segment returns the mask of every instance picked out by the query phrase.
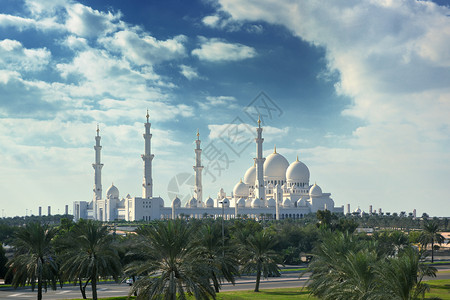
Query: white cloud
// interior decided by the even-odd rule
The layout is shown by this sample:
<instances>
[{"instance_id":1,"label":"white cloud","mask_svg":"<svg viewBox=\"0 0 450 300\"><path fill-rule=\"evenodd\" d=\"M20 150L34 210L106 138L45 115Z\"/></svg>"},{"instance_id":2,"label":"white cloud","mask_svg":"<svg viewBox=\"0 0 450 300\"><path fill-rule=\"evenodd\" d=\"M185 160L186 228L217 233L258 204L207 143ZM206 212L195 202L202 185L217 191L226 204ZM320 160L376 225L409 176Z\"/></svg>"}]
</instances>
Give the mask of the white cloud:
<instances>
[{"instance_id":1,"label":"white cloud","mask_svg":"<svg viewBox=\"0 0 450 300\"><path fill-rule=\"evenodd\" d=\"M205 109L204 110L213 108L215 109L219 107L235 108L239 107L237 105L237 100L235 97L231 96L206 96L205 101L199 102L198 103L200 107L200 108Z\"/></svg>"},{"instance_id":2,"label":"white cloud","mask_svg":"<svg viewBox=\"0 0 450 300\"><path fill-rule=\"evenodd\" d=\"M115 33L113 37L109 37L101 39L100 40L105 46L121 52L125 58L138 65L152 65L167 60L171 60L186 56L184 44L187 39L184 35L177 36L172 39L168 39L164 41L155 38L147 34L140 35L134 31L124 30Z\"/></svg>"},{"instance_id":3,"label":"white cloud","mask_svg":"<svg viewBox=\"0 0 450 300\"><path fill-rule=\"evenodd\" d=\"M205 25L212 27L216 27L218 24L220 20L220 17L216 15L209 15L211 16L207 16L202 19L202 23Z\"/></svg>"},{"instance_id":4,"label":"white cloud","mask_svg":"<svg viewBox=\"0 0 450 300\"><path fill-rule=\"evenodd\" d=\"M180 73L189 80L200 78L196 69L190 66L184 65L180 65Z\"/></svg>"},{"instance_id":5,"label":"white cloud","mask_svg":"<svg viewBox=\"0 0 450 300\"><path fill-rule=\"evenodd\" d=\"M24 48L22 44L19 41L6 39L4 40L0 40L0 69L18 70L27 71L36 71L44 69L48 64L51 58L51 52L45 48L34 49L30 49Z\"/></svg>"},{"instance_id":6,"label":"white cloud","mask_svg":"<svg viewBox=\"0 0 450 300\"><path fill-rule=\"evenodd\" d=\"M201 60L209 61L213 62L232 61L237 61L246 59L254 57L257 54L254 48L237 43L229 43L220 39L214 38L211 39L201 38L201 44L200 48L194 49L191 54L197 56Z\"/></svg>"},{"instance_id":7,"label":"white cloud","mask_svg":"<svg viewBox=\"0 0 450 300\"><path fill-rule=\"evenodd\" d=\"M118 22L121 16L120 14L114 14L110 12L106 13L95 10L90 7L77 3L76 3L67 7L68 18L66 20L66 26L69 31L81 37L95 37L103 35L107 33L113 32L120 27L120 23Z\"/></svg>"}]
</instances>

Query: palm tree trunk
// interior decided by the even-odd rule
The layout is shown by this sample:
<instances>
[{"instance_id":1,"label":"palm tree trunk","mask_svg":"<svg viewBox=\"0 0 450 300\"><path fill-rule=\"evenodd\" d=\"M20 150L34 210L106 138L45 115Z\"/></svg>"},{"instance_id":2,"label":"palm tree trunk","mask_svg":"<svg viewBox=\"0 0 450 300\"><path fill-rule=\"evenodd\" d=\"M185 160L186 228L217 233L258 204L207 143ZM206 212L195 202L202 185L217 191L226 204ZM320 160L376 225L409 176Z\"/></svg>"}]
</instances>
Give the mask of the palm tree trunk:
<instances>
[{"instance_id":1,"label":"palm tree trunk","mask_svg":"<svg viewBox=\"0 0 450 300\"><path fill-rule=\"evenodd\" d=\"M215 273L216 272L212 272L212 277L213 283L215 290L216 293L219 293L220 289L219 291L219 283Z\"/></svg>"},{"instance_id":2,"label":"palm tree trunk","mask_svg":"<svg viewBox=\"0 0 450 300\"><path fill-rule=\"evenodd\" d=\"M259 292L259 288L261 275L261 266L262 265L258 264L257 269L256 283L254 292Z\"/></svg>"},{"instance_id":3,"label":"palm tree trunk","mask_svg":"<svg viewBox=\"0 0 450 300\"><path fill-rule=\"evenodd\" d=\"M434 239L432 239L431 246L432 250L431 248L432 259L431 261L433 264L434 260Z\"/></svg>"},{"instance_id":4,"label":"palm tree trunk","mask_svg":"<svg viewBox=\"0 0 450 300\"><path fill-rule=\"evenodd\" d=\"M83 299L86 299L86 296L85 287L83 288L81 277L79 279L79 285L80 289Z\"/></svg>"},{"instance_id":5,"label":"palm tree trunk","mask_svg":"<svg viewBox=\"0 0 450 300\"><path fill-rule=\"evenodd\" d=\"M92 279L92 294L93 300L97 300L97 279L95 275Z\"/></svg>"},{"instance_id":6,"label":"palm tree trunk","mask_svg":"<svg viewBox=\"0 0 450 300\"><path fill-rule=\"evenodd\" d=\"M37 298L38 300L42 300L42 282L41 275L39 275L38 278L38 291Z\"/></svg>"}]
</instances>

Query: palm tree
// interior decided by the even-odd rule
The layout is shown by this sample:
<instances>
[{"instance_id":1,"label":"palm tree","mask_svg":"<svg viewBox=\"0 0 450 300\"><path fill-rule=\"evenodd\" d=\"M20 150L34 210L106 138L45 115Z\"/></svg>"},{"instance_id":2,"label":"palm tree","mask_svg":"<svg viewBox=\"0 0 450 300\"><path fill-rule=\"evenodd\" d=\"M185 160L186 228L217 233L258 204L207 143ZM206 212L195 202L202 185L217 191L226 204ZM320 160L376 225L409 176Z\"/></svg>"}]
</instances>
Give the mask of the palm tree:
<instances>
[{"instance_id":1,"label":"palm tree","mask_svg":"<svg viewBox=\"0 0 450 300\"><path fill-rule=\"evenodd\" d=\"M439 230L439 223L433 220L434 221L426 221L423 226L423 231L421 235L420 240L421 244L426 248L428 244L431 244L431 258L432 256L431 262L434 262L434 244L436 243L440 245L444 242L444 237L438 232Z\"/></svg>"},{"instance_id":2,"label":"palm tree","mask_svg":"<svg viewBox=\"0 0 450 300\"><path fill-rule=\"evenodd\" d=\"M242 252L243 252L241 259L243 266L243 272L256 272L256 283L254 291L259 293L259 288L261 276L262 274L266 278L271 274L280 274L280 269L277 264L280 258L273 249L276 244L276 241L270 233L266 231L262 231L249 236Z\"/></svg>"},{"instance_id":3,"label":"palm tree","mask_svg":"<svg viewBox=\"0 0 450 300\"><path fill-rule=\"evenodd\" d=\"M58 269L52 245L52 240L56 233L55 229L51 228L47 225L42 225L39 223L30 223L17 231L14 242L17 251L15 256L9 264L9 272L13 273L12 285L16 288L27 283L31 284L32 290L35 290L36 280L38 292L37 299L42 300L42 288L46 290L48 283L54 289L56 289L56 285Z\"/></svg>"},{"instance_id":4,"label":"palm tree","mask_svg":"<svg viewBox=\"0 0 450 300\"><path fill-rule=\"evenodd\" d=\"M311 273L308 287L313 295L321 299L370 299L370 295L374 294L376 289L376 284L373 266L378 259L376 248L376 243L372 243L368 241L360 241L346 232L325 232L322 243L315 249L313 259L309 266Z\"/></svg>"},{"instance_id":5,"label":"palm tree","mask_svg":"<svg viewBox=\"0 0 450 300\"><path fill-rule=\"evenodd\" d=\"M390 257L385 260L376 267L376 272L378 279L380 289L385 296L385 298L406 300L415 299L423 299L425 292L430 289L427 284L422 282L424 276L436 277L436 271L437 271L435 267L421 263L421 254L415 249L411 247L406 247L400 251L398 257Z\"/></svg>"},{"instance_id":6,"label":"palm tree","mask_svg":"<svg viewBox=\"0 0 450 300\"><path fill-rule=\"evenodd\" d=\"M234 277L239 274L238 268L239 264L236 255L236 249L230 244L228 238L225 245L223 245L220 223L216 222L211 225L206 223L198 233L198 241L200 248L200 255L206 258L206 260L210 265L210 276L216 293L219 291L222 281L225 280L234 284L235 282Z\"/></svg>"},{"instance_id":7,"label":"palm tree","mask_svg":"<svg viewBox=\"0 0 450 300\"><path fill-rule=\"evenodd\" d=\"M124 272L131 274L135 274L141 277L132 286L130 293L137 292L139 298L146 299L177 299L177 293L181 299L185 299L185 293L192 295L197 299L208 299L211 297L215 299L215 292L209 281L211 272L211 265L208 259L200 255L199 247L194 238L193 228L179 218L175 220L159 221L149 226L143 227L136 231L141 238L140 244L135 248L137 253L130 252L130 255L138 255L141 259L128 265Z\"/></svg>"},{"instance_id":8,"label":"palm tree","mask_svg":"<svg viewBox=\"0 0 450 300\"><path fill-rule=\"evenodd\" d=\"M116 281L121 273L121 268L120 259L114 245L113 236L109 234L107 226L103 226L101 223L90 220L83 222L79 222L74 228L65 247L66 252L63 258L64 262L61 267L64 277L70 280L78 280L83 298L86 299L85 289L88 283L91 282L92 288L92 296L94 300L97 300L97 283L100 276L113 276ZM83 277L86 281L82 288L82 281Z\"/></svg>"}]
</instances>

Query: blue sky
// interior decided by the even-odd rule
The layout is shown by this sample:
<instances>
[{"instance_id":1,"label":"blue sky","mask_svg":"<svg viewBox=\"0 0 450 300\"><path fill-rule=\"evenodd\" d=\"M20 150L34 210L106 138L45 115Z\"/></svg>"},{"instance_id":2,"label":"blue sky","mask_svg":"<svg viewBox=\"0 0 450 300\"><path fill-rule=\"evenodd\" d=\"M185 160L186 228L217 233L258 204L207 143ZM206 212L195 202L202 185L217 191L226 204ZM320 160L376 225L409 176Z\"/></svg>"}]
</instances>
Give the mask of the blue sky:
<instances>
[{"instance_id":1,"label":"blue sky","mask_svg":"<svg viewBox=\"0 0 450 300\"><path fill-rule=\"evenodd\" d=\"M54 213L76 200L92 200L94 145L95 128L98 123L102 134L103 192L114 182L122 196L141 196L143 133L146 109L150 111L153 135L154 169L154 194L163 197L167 206L174 194L187 195L191 192L189 176L193 174L195 133L199 128L203 148L217 151L205 155L204 164L211 172L204 174L204 196L215 196L222 186L228 195L253 161L255 145L251 142L257 112L263 115L266 156L274 147L291 162L297 155L311 170L311 183L317 182L325 192L330 192L337 205L350 205L367 211L369 205L391 212L411 211L449 217L450 141L450 11L445 1L312 1L224 0L184 1L131 1L3 0L0 12L0 183L2 215L9 216L37 213L38 206L51 205ZM264 101L269 104L270 111L261 107ZM232 134L237 127L238 136Z\"/></svg>"}]
</instances>

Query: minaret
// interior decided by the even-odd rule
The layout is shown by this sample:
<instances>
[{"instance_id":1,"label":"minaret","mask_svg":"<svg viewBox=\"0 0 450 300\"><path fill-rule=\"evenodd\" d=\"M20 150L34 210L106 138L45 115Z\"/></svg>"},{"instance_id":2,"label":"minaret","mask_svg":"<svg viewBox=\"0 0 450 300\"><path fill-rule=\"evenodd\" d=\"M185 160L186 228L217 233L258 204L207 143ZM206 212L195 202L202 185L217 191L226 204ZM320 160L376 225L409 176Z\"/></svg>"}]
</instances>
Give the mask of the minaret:
<instances>
[{"instance_id":1,"label":"minaret","mask_svg":"<svg viewBox=\"0 0 450 300\"><path fill-rule=\"evenodd\" d=\"M103 165L101 162L101 151L102 147L100 144L101 137L99 134L99 127L97 124L97 134L95 137L96 143L94 147L95 151L95 163L93 164L92 165L95 171L93 193L94 191L93 201L94 219L97 219L97 200L101 200L102 198L101 172Z\"/></svg>"},{"instance_id":2,"label":"minaret","mask_svg":"<svg viewBox=\"0 0 450 300\"><path fill-rule=\"evenodd\" d=\"M195 154L196 158L196 164L193 168L195 172L195 183L194 196L197 200L198 204L202 205L202 173L203 167L201 164L201 154L202 150L200 147L201 140L200 142L199 137L199 132L198 130L197 134Z\"/></svg>"},{"instance_id":3,"label":"minaret","mask_svg":"<svg viewBox=\"0 0 450 300\"><path fill-rule=\"evenodd\" d=\"M143 135L145 142L145 154L141 155L144 162L144 168L143 189L143 193L142 198L152 198L152 189L153 185L152 178L152 161L154 156L151 152L151 139L152 135L150 132L151 123L149 123L149 114L147 109L147 116L146 114L147 122L143 124L145 124L145 132Z\"/></svg>"},{"instance_id":4,"label":"minaret","mask_svg":"<svg viewBox=\"0 0 450 300\"><path fill-rule=\"evenodd\" d=\"M262 144L264 140L262 137L262 130L263 130L260 125L261 121L259 117L258 119L257 138L255 139L256 143L256 151L257 157L254 159L256 164L256 170L255 193L255 197L260 199L261 201L265 201L264 173L263 166L265 159L263 156L263 153Z\"/></svg>"}]
</instances>

